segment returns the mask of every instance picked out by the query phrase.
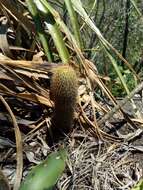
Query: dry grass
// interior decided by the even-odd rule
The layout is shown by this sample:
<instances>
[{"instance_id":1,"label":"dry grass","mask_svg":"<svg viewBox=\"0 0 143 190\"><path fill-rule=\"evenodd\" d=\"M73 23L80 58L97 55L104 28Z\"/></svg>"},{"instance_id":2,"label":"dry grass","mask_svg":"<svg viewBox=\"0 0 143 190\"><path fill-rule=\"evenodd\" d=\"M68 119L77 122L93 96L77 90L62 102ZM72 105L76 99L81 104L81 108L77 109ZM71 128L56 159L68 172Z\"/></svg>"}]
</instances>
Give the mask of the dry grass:
<instances>
[{"instance_id":1,"label":"dry grass","mask_svg":"<svg viewBox=\"0 0 143 190\"><path fill-rule=\"evenodd\" d=\"M136 118L136 114L133 110L128 112L123 107L132 97L142 89L143 83L132 92L130 97L125 98L119 105L105 84L110 79L99 75L96 66L82 55L81 51L76 47L82 63L81 67L74 63L78 60L73 55L71 64L77 73L79 86L78 93L77 107L75 111L75 123L73 129L70 134L66 134L64 138L59 137L58 143L53 143L51 132L51 119L54 108L54 102L51 101L49 96L50 82L53 68L58 67L59 59L57 52L53 46L53 51L57 59L56 63L51 63L47 62L41 46L35 38L35 29L33 23L23 7L20 12L17 12L12 3L9 8L9 1L0 1L2 6L0 11L1 13L0 19L1 25L5 28L0 28L0 47L1 51L0 58L0 116L0 129L1 133L0 138L0 161L2 170L8 178L10 185L16 189L19 185L22 177L24 178L31 166L40 163L51 151L55 150L64 145L68 151L68 158L67 167L56 188L61 190L128 190L142 177L143 169L142 164L143 143L142 145L143 131L141 127L143 123L142 118ZM67 43L72 55L75 53L72 47ZM97 96L96 92L102 92L103 97ZM20 6L22 2L18 1ZM17 176L15 180L15 172Z\"/></svg>"}]
</instances>

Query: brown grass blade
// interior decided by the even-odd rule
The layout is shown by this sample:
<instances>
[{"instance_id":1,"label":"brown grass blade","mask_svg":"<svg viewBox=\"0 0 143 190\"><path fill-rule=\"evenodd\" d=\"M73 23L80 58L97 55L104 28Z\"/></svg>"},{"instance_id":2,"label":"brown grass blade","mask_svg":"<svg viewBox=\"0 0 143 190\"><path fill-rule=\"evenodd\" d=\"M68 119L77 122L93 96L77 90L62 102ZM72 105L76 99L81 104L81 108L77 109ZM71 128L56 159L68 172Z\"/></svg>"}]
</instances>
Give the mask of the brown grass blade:
<instances>
[{"instance_id":1,"label":"brown grass blade","mask_svg":"<svg viewBox=\"0 0 143 190\"><path fill-rule=\"evenodd\" d=\"M24 16L23 15L20 11L19 13L18 11L14 5L13 1L14 2L15 1L4 0L0 0L0 3L3 8L5 8L6 11L18 21L19 21L19 22L26 31L27 31L30 35L31 31L35 31L35 29L34 24L33 24Z\"/></svg>"},{"instance_id":2,"label":"brown grass blade","mask_svg":"<svg viewBox=\"0 0 143 190\"><path fill-rule=\"evenodd\" d=\"M15 178L14 188L13 188L14 190L18 190L20 186L22 176L23 166L23 156L22 149L23 151L22 146L22 140L20 131L15 117L11 109L5 100L1 95L0 98L0 99L2 103L3 103L10 115L13 123L15 133L16 143L16 147L17 151L16 155L17 161L16 173Z\"/></svg>"}]
</instances>

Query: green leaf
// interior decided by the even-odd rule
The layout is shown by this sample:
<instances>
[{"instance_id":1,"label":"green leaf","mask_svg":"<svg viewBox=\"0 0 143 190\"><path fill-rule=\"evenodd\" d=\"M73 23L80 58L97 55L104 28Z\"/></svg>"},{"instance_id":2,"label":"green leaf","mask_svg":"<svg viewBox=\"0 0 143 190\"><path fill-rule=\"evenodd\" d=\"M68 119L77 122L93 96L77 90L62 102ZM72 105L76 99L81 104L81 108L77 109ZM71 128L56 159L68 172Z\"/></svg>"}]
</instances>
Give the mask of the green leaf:
<instances>
[{"instance_id":1,"label":"green leaf","mask_svg":"<svg viewBox=\"0 0 143 190\"><path fill-rule=\"evenodd\" d=\"M66 46L65 42L63 38L62 33L59 28L58 24L57 24L55 19L51 12L51 8L54 12L54 10L46 0L34 0L36 4L38 11L39 9L40 14L42 14L45 20L45 25L46 27L44 28L48 29L48 31L53 39L54 43L56 47L60 57L62 61L62 63L66 64L69 63L70 57L69 52Z\"/></svg>"},{"instance_id":2,"label":"green leaf","mask_svg":"<svg viewBox=\"0 0 143 190\"><path fill-rule=\"evenodd\" d=\"M131 189L132 190L143 190L143 178Z\"/></svg>"},{"instance_id":3,"label":"green leaf","mask_svg":"<svg viewBox=\"0 0 143 190\"><path fill-rule=\"evenodd\" d=\"M20 188L20 190L41 190L45 189L48 190L52 190L54 186L63 172L65 168L65 164L67 156L66 151L62 149L58 152L51 153L45 161L33 168L26 178L24 182L22 184Z\"/></svg>"}]
</instances>

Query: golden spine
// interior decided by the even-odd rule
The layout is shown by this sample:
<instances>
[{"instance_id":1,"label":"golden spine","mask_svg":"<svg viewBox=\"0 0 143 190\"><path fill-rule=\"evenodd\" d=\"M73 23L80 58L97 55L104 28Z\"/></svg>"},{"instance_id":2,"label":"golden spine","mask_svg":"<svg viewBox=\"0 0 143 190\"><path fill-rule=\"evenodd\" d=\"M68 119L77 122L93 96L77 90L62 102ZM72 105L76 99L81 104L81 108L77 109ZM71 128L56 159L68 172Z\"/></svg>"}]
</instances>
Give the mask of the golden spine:
<instances>
[{"instance_id":1,"label":"golden spine","mask_svg":"<svg viewBox=\"0 0 143 190\"><path fill-rule=\"evenodd\" d=\"M67 65L68 66L60 66L56 68L53 70L53 74L51 82L50 95L51 99L54 101L55 105L55 111L54 116L52 122L54 126L60 130L65 131L69 131L71 128L73 121L75 105L76 105L77 91L78 86L77 83L78 83L76 74L73 68L72 67Z\"/></svg>"}]
</instances>

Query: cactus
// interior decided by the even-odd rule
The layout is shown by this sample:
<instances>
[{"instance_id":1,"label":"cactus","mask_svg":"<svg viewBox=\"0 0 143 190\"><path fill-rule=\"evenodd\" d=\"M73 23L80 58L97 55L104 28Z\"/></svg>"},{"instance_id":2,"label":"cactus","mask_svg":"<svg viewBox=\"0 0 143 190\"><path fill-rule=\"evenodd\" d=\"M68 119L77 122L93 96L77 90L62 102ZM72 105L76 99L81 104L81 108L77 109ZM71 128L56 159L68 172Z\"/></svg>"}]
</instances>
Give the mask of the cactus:
<instances>
[{"instance_id":1,"label":"cactus","mask_svg":"<svg viewBox=\"0 0 143 190\"><path fill-rule=\"evenodd\" d=\"M63 65L58 67L53 70L53 74L51 82L50 95L51 99L54 101L55 105L55 109L54 116L52 122L55 128L57 128L61 131L69 131L71 128L73 121L74 111L76 103L77 91L77 77L75 72L72 68L72 67L67 65Z\"/></svg>"}]
</instances>

